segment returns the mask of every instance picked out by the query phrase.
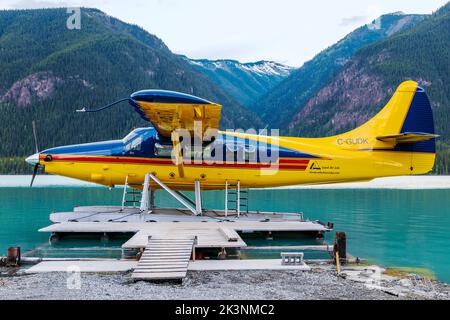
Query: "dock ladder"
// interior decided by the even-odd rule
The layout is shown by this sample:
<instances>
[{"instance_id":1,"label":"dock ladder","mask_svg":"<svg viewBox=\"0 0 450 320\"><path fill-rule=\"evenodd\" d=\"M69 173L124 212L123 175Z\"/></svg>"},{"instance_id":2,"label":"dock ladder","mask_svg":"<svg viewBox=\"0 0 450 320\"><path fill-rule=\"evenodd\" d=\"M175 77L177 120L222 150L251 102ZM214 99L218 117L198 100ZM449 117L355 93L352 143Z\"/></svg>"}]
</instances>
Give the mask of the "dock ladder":
<instances>
[{"instance_id":1,"label":"dock ladder","mask_svg":"<svg viewBox=\"0 0 450 320\"><path fill-rule=\"evenodd\" d=\"M137 188L133 188L133 186L137 187L141 187L141 185L130 185L128 181L128 174L125 179L125 182L123 190L121 210L124 211L126 207L140 208L141 212L154 208L154 190L149 190L149 182L147 178L142 186L142 190L138 190Z\"/></svg>"},{"instance_id":2,"label":"dock ladder","mask_svg":"<svg viewBox=\"0 0 450 320\"><path fill-rule=\"evenodd\" d=\"M229 183L227 180L225 183L225 216L228 216L229 212L234 213L239 217L241 213L249 213L249 189L241 189L240 182L239 180L235 184Z\"/></svg>"},{"instance_id":3,"label":"dock ladder","mask_svg":"<svg viewBox=\"0 0 450 320\"><path fill-rule=\"evenodd\" d=\"M128 182L128 176L126 176L125 182L123 190L122 202L122 206L121 207L122 211L127 207L138 207L141 200L141 194L142 192L135 189L131 187L130 186Z\"/></svg>"},{"instance_id":4,"label":"dock ladder","mask_svg":"<svg viewBox=\"0 0 450 320\"><path fill-rule=\"evenodd\" d=\"M138 263L131 276L133 280L146 280L150 281L155 280L181 280L186 277L189 263L196 241L196 237L187 238L149 237L148 243Z\"/></svg>"}]
</instances>

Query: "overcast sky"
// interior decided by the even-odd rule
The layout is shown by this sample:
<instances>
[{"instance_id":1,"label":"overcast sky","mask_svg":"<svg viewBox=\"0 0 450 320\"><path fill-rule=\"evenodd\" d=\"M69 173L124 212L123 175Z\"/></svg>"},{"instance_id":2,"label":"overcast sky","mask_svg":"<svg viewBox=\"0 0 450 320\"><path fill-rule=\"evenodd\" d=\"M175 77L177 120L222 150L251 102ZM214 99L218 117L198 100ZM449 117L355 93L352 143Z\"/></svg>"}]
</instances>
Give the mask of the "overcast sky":
<instances>
[{"instance_id":1,"label":"overcast sky","mask_svg":"<svg viewBox=\"0 0 450 320\"><path fill-rule=\"evenodd\" d=\"M382 14L399 11L407 13L431 13L447 2L448 0L292 0L121 0L0 0L0 8L5 9L78 6L95 7L126 22L134 23L161 38L173 52L187 55L192 58L227 59L235 59L245 62L261 60L272 60L298 67L322 50L336 42L352 30L371 21Z\"/></svg>"}]
</instances>

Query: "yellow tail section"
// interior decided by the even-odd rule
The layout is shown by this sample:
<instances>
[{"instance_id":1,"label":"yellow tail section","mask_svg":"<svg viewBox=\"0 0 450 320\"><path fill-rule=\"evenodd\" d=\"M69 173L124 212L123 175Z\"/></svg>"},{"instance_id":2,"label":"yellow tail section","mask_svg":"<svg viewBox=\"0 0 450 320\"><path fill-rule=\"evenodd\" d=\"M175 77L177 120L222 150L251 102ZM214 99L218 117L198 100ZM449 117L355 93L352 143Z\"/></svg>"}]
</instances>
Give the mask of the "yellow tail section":
<instances>
[{"instance_id":1,"label":"yellow tail section","mask_svg":"<svg viewBox=\"0 0 450 320\"><path fill-rule=\"evenodd\" d=\"M422 174L427 173L432 170L435 160L435 136L433 117L431 106L425 91L419 87L417 82L411 81L406 81L400 85L386 106L374 117L363 125L347 133L332 138L338 146L347 150L355 150L379 152L386 152L379 154L393 159L392 153L403 153L398 157L406 160L410 166L410 174Z\"/></svg>"}]
</instances>

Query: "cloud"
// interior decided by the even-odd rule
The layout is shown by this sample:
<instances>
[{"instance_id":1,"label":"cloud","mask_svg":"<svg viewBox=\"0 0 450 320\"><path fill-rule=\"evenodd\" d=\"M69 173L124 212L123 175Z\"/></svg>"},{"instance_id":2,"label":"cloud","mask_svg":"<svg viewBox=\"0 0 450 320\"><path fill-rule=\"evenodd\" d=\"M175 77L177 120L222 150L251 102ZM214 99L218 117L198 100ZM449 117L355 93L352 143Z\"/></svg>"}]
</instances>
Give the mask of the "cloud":
<instances>
[{"instance_id":1,"label":"cloud","mask_svg":"<svg viewBox=\"0 0 450 320\"><path fill-rule=\"evenodd\" d=\"M51 1L29 0L20 0L18 1L13 1L9 4L9 8L14 9L35 9L44 8L68 7L72 6L65 2L59 1Z\"/></svg>"},{"instance_id":2,"label":"cloud","mask_svg":"<svg viewBox=\"0 0 450 320\"><path fill-rule=\"evenodd\" d=\"M360 25L367 23L367 22L370 18L369 16L365 15L361 16L355 16L344 18L341 21L340 26L349 26L357 24Z\"/></svg>"},{"instance_id":3,"label":"cloud","mask_svg":"<svg viewBox=\"0 0 450 320\"><path fill-rule=\"evenodd\" d=\"M382 13L382 11L379 5L369 5L366 10L366 14L358 15L353 16L344 18L341 21L340 26L346 26L361 25L368 24L377 19Z\"/></svg>"}]
</instances>

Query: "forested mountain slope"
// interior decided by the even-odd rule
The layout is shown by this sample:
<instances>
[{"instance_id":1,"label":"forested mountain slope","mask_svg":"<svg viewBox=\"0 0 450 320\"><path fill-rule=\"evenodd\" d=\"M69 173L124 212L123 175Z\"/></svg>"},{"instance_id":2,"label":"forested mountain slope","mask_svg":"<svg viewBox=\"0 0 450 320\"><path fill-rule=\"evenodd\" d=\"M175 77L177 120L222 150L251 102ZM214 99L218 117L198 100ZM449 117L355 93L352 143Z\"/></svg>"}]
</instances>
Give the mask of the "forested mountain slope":
<instances>
[{"instance_id":1,"label":"forested mountain slope","mask_svg":"<svg viewBox=\"0 0 450 320\"><path fill-rule=\"evenodd\" d=\"M157 88L185 92L223 104L221 128L238 128L261 127L258 117L246 109L205 75L179 56L172 53L160 39L138 27L124 23L96 9L82 9L81 30L70 30L65 26L68 15L65 9L52 9L0 11L0 124L0 157L23 157L35 151L31 125L32 120L36 120L41 149L53 146L102 140L122 137L135 126L149 126L125 103L107 111L95 114L78 114L74 111L81 107L98 107L142 89Z\"/></svg>"}]
</instances>

